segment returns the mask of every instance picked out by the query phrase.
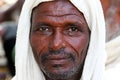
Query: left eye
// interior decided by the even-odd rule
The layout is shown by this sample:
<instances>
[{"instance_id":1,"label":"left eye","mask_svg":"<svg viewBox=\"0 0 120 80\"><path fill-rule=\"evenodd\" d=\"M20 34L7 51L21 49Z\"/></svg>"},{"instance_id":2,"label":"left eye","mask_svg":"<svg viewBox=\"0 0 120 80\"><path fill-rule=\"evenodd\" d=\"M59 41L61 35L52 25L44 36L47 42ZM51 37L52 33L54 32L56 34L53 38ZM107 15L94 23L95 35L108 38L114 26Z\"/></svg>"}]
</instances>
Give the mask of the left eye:
<instances>
[{"instance_id":1,"label":"left eye","mask_svg":"<svg viewBox=\"0 0 120 80\"><path fill-rule=\"evenodd\" d=\"M82 31L80 26L76 25L67 25L69 26L65 29L64 33L67 35L72 36L77 36L81 35Z\"/></svg>"},{"instance_id":2,"label":"left eye","mask_svg":"<svg viewBox=\"0 0 120 80\"><path fill-rule=\"evenodd\" d=\"M78 32L79 30L79 29L75 27L71 27L67 30L70 32Z\"/></svg>"}]
</instances>

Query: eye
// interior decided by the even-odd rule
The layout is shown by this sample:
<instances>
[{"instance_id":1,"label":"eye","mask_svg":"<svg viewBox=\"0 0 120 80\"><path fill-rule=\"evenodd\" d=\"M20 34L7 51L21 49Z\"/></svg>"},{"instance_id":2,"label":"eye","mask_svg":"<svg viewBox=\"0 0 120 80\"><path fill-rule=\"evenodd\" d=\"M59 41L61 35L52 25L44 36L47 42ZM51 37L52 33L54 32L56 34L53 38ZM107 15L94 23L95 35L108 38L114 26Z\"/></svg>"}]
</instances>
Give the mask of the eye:
<instances>
[{"instance_id":1,"label":"eye","mask_svg":"<svg viewBox=\"0 0 120 80\"><path fill-rule=\"evenodd\" d=\"M50 29L47 27L40 27L39 30L42 31L48 31Z\"/></svg>"},{"instance_id":2,"label":"eye","mask_svg":"<svg viewBox=\"0 0 120 80\"><path fill-rule=\"evenodd\" d=\"M70 32L78 32L80 30L75 27L71 27L67 30Z\"/></svg>"},{"instance_id":3,"label":"eye","mask_svg":"<svg viewBox=\"0 0 120 80\"><path fill-rule=\"evenodd\" d=\"M50 30L47 26L38 26L40 27L35 27L34 30L36 32L46 32Z\"/></svg>"},{"instance_id":4,"label":"eye","mask_svg":"<svg viewBox=\"0 0 120 80\"><path fill-rule=\"evenodd\" d=\"M80 36L83 31L82 30L80 25L72 24L68 24L64 32L66 35L71 36Z\"/></svg>"},{"instance_id":5,"label":"eye","mask_svg":"<svg viewBox=\"0 0 120 80\"><path fill-rule=\"evenodd\" d=\"M33 27L34 31L38 31L42 32L49 31L50 30L50 26L46 24L37 24Z\"/></svg>"},{"instance_id":6,"label":"eye","mask_svg":"<svg viewBox=\"0 0 120 80\"><path fill-rule=\"evenodd\" d=\"M51 26L44 24L40 24L33 27L33 32L43 35L47 35L52 33L52 29Z\"/></svg>"}]
</instances>

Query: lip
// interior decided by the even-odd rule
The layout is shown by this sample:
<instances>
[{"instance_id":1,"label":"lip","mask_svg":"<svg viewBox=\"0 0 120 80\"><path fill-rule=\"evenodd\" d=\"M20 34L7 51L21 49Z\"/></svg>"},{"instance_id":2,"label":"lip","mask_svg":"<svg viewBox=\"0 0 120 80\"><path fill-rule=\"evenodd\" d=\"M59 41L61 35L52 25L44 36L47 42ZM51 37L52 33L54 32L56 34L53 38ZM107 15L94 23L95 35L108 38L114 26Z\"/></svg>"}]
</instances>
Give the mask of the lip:
<instances>
[{"instance_id":1,"label":"lip","mask_svg":"<svg viewBox=\"0 0 120 80\"><path fill-rule=\"evenodd\" d=\"M47 56L47 60L57 60L55 61L59 60L57 61L61 60L65 60L71 58L67 56L57 55L49 55L51 56Z\"/></svg>"},{"instance_id":2,"label":"lip","mask_svg":"<svg viewBox=\"0 0 120 80\"><path fill-rule=\"evenodd\" d=\"M44 63L42 64L51 65L53 67L65 67L70 64L71 64L72 61L73 63L71 56L70 55L62 54L58 54L56 55L49 55L45 56L45 58L42 62Z\"/></svg>"},{"instance_id":3,"label":"lip","mask_svg":"<svg viewBox=\"0 0 120 80\"><path fill-rule=\"evenodd\" d=\"M46 62L54 66L55 65L60 65L58 66L68 63L69 59L70 58L52 58L45 61L48 61Z\"/></svg>"}]
</instances>

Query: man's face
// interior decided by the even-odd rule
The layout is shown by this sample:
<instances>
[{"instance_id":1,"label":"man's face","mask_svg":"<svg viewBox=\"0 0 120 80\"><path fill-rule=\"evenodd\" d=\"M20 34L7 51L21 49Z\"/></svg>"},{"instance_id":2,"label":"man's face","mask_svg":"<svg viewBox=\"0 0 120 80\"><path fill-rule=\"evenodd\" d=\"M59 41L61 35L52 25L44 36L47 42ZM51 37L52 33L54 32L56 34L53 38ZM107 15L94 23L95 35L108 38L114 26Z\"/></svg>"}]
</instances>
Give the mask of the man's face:
<instances>
[{"instance_id":1,"label":"man's face","mask_svg":"<svg viewBox=\"0 0 120 80\"><path fill-rule=\"evenodd\" d=\"M87 24L82 13L77 10L69 1L65 0L57 0L55 1L42 3L33 10L32 20L30 36L30 41L34 56L40 68L44 73L47 77L57 79L65 79L76 74L79 74L80 77L82 70L82 69L86 55L89 42L89 38L90 32Z\"/></svg>"}]
</instances>

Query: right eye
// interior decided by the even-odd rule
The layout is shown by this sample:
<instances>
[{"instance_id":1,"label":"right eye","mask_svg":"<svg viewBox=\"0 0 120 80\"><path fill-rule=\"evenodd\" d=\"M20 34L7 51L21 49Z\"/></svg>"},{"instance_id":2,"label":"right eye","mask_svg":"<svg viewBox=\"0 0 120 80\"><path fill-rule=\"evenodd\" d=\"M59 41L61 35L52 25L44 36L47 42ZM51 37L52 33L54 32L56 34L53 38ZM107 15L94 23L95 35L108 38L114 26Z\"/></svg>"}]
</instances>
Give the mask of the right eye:
<instances>
[{"instance_id":1,"label":"right eye","mask_svg":"<svg viewBox=\"0 0 120 80\"><path fill-rule=\"evenodd\" d=\"M39 31L49 31L49 28L47 27L41 27L40 26Z\"/></svg>"},{"instance_id":2,"label":"right eye","mask_svg":"<svg viewBox=\"0 0 120 80\"><path fill-rule=\"evenodd\" d=\"M36 26L33 28L33 31L36 33L38 33L43 35L46 34L44 35L52 33L52 30L50 26L43 24L41 24Z\"/></svg>"}]
</instances>

